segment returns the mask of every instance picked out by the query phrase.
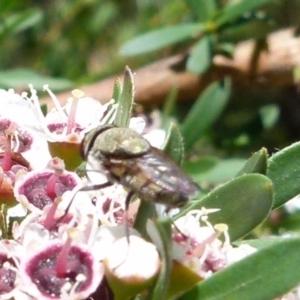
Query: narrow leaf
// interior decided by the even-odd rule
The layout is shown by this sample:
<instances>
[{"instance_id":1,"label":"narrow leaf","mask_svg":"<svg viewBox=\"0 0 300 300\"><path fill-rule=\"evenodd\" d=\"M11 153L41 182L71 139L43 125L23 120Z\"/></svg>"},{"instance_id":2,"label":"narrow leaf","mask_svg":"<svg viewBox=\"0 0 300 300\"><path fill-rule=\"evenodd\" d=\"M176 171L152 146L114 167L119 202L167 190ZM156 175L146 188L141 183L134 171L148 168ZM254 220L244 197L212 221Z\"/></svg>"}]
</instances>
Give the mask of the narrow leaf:
<instances>
[{"instance_id":1,"label":"narrow leaf","mask_svg":"<svg viewBox=\"0 0 300 300\"><path fill-rule=\"evenodd\" d=\"M168 130L167 135L165 142L163 146L163 150L176 162L180 165L182 163L184 155L184 143L183 138L178 127L175 123L171 123L171 124Z\"/></svg>"},{"instance_id":2,"label":"narrow leaf","mask_svg":"<svg viewBox=\"0 0 300 300\"><path fill-rule=\"evenodd\" d=\"M259 112L260 114L262 123L264 128L267 129L271 128L275 125L278 120L280 114L280 110L279 106L274 104L270 104L262 107Z\"/></svg>"},{"instance_id":3,"label":"narrow leaf","mask_svg":"<svg viewBox=\"0 0 300 300\"><path fill-rule=\"evenodd\" d=\"M155 208L154 203L152 203L148 201L141 201L135 218L133 228L134 228L140 232L143 237L147 236L147 232L146 227L147 220L153 218L153 215L155 215Z\"/></svg>"},{"instance_id":4,"label":"narrow leaf","mask_svg":"<svg viewBox=\"0 0 300 300\"><path fill-rule=\"evenodd\" d=\"M249 39L257 40L265 38L274 28L274 24L265 20L250 19L241 23L237 22L232 26L225 27L220 33L217 37L222 41L229 41L233 43L237 43L244 40Z\"/></svg>"},{"instance_id":5,"label":"narrow leaf","mask_svg":"<svg viewBox=\"0 0 300 300\"><path fill-rule=\"evenodd\" d=\"M132 56L149 52L161 49L167 46L189 39L193 38L195 35L199 35L203 30L203 24L182 24L157 30L144 34L131 40L123 45L120 51L122 55Z\"/></svg>"},{"instance_id":6,"label":"narrow leaf","mask_svg":"<svg viewBox=\"0 0 300 300\"><path fill-rule=\"evenodd\" d=\"M300 186L299 182L300 178L300 142L297 142L288 147L287 147L273 155L269 160L269 165L267 171L267 176L272 180L274 187L274 193L275 198L274 203L274 208L279 207L292 198L300 194Z\"/></svg>"},{"instance_id":7,"label":"narrow leaf","mask_svg":"<svg viewBox=\"0 0 300 300\"><path fill-rule=\"evenodd\" d=\"M133 75L129 67L126 67L124 74L124 77L122 91L120 97L119 104L115 120L115 125L119 126L120 127L128 127L131 116L132 109L134 97L134 90Z\"/></svg>"},{"instance_id":8,"label":"narrow leaf","mask_svg":"<svg viewBox=\"0 0 300 300\"><path fill-rule=\"evenodd\" d=\"M245 235L253 230L257 226L265 220L271 210L273 198L272 182L265 176L258 174L248 174L239 177L215 189L201 199L195 201L185 210L175 217L177 218L185 214L192 209L199 209L203 207L208 208L218 208L221 210L209 215L209 220L212 224L225 223L229 226L229 235L232 241L233 241Z\"/></svg>"},{"instance_id":9,"label":"narrow leaf","mask_svg":"<svg viewBox=\"0 0 300 300\"><path fill-rule=\"evenodd\" d=\"M201 22L205 22L209 20L217 10L217 1L215 0L208 0L210 1L204 0L185 0L186 4L188 5L191 12L196 18L197 20Z\"/></svg>"},{"instance_id":10,"label":"narrow leaf","mask_svg":"<svg viewBox=\"0 0 300 300\"><path fill-rule=\"evenodd\" d=\"M267 150L264 148L262 148L262 149L254 153L246 162L242 169L238 172L237 176L243 175L244 174L255 173L266 174L267 168L267 158L268 160Z\"/></svg>"},{"instance_id":11,"label":"narrow leaf","mask_svg":"<svg viewBox=\"0 0 300 300\"><path fill-rule=\"evenodd\" d=\"M240 1L235 4L229 4L219 13L215 19L216 26L220 27L226 24L234 21L238 18L242 16L243 14L248 13L259 8L260 7L266 4L273 2L275 0L253 0L255 1L243 0L245 1Z\"/></svg>"},{"instance_id":12,"label":"narrow leaf","mask_svg":"<svg viewBox=\"0 0 300 300\"><path fill-rule=\"evenodd\" d=\"M35 8L31 8L17 13L13 13L5 19L4 24L6 25L0 27L0 35L7 33L14 34L16 34L29 28L36 25L41 21L43 17L43 13L42 10Z\"/></svg>"},{"instance_id":13,"label":"narrow leaf","mask_svg":"<svg viewBox=\"0 0 300 300\"><path fill-rule=\"evenodd\" d=\"M203 74L209 68L211 64L212 52L210 43L210 39L208 35L205 35L197 42L189 57L187 61L187 70L192 73L197 74Z\"/></svg>"},{"instance_id":14,"label":"narrow leaf","mask_svg":"<svg viewBox=\"0 0 300 300\"><path fill-rule=\"evenodd\" d=\"M9 234L8 225L7 223L9 223L11 218L7 216L7 214L8 206L5 204L1 204L0 209L0 229L2 234L2 238L4 239L8 239L9 238Z\"/></svg>"},{"instance_id":15,"label":"narrow leaf","mask_svg":"<svg viewBox=\"0 0 300 300\"><path fill-rule=\"evenodd\" d=\"M280 237L271 237L269 236L268 238L262 239L263 238L257 239L243 240L234 242L233 244L237 246L245 244L249 245L257 249L261 249L272 245L276 244L282 240L282 238Z\"/></svg>"},{"instance_id":16,"label":"narrow leaf","mask_svg":"<svg viewBox=\"0 0 300 300\"><path fill-rule=\"evenodd\" d=\"M117 78L114 84L113 91L112 99L113 99L117 102L121 101L120 100L120 99L122 92L122 86L119 78Z\"/></svg>"},{"instance_id":17,"label":"narrow leaf","mask_svg":"<svg viewBox=\"0 0 300 300\"><path fill-rule=\"evenodd\" d=\"M264 300L273 299L289 291L300 282L300 257L299 253L300 243L300 238L282 238L278 243L265 247L253 254L234 264L205 280L201 282L191 290L178 299L181 300L200 299L203 300L254 300Z\"/></svg>"},{"instance_id":18,"label":"narrow leaf","mask_svg":"<svg viewBox=\"0 0 300 300\"><path fill-rule=\"evenodd\" d=\"M8 70L0 72L0 87L5 88L12 88L17 89L21 87L23 88L29 86L27 85L32 84L36 90L41 91L46 82L50 86L52 91L59 91L73 88L73 82L67 79L59 78L48 77L38 73L30 69L20 68L21 69Z\"/></svg>"},{"instance_id":19,"label":"narrow leaf","mask_svg":"<svg viewBox=\"0 0 300 300\"><path fill-rule=\"evenodd\" d=\"M187 152L194 144L198 140L199 140L204 131L208 129L216 120L218 118L225 107L229 99L230 93L230 80L226 80L223 82L215 82L210 85L200 96L196 101L183 123L181 129L185 142L185 148Z\"/></svg>"},{"instance_id":20,"label":"narrow leaf","mask_svg":"<svg viewBox=\"0 0 300 300\"><path fill-rule=\"evenodd\" d=\"M172 266L171 247L172 249L171 238L171 223L170 219L160 219L156 224L157 235L160 239L159 244L161 245L160 254L162 263L160 273L157 279L154 287L147 298L153 300L165 300L167 296L171 277Z\"/></svg>"},{"instance_id":21,"label":"narrow leaf","mask_svg":"<svg viewBox=\"0 0 300 300\"><path fill-rule=\"evenodd\" d=\"M176 102L178 94L178 89L175 85L170 91L165 102L162 113L162 120L163 126L167 124L168 124L169 120L174 113L176 106Z\"/></svg>"}]
</instances>

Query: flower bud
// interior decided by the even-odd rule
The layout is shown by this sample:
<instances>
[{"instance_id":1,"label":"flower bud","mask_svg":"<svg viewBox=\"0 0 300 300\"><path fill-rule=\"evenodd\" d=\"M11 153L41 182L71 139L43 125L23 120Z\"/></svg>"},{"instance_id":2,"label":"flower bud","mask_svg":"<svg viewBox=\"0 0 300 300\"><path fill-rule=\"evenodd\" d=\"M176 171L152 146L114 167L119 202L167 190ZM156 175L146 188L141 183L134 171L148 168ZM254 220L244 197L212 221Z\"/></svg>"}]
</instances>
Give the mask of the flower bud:
<instances>
[{"instance_id":1,"label":"flower bud","mask_svg":"<svg viewBox=\"0 0 300 300\"><path fill-rule=\"evenodd\" d=\"M128 240L125 236L116 240L112 245L108 255L104 260L105 272L108 282L115 295L115 299L127 299L141 292L153 282L160 268L160 262L159 255L155 246L139 237L131 235Z\"/></svg>"}]
</instances>

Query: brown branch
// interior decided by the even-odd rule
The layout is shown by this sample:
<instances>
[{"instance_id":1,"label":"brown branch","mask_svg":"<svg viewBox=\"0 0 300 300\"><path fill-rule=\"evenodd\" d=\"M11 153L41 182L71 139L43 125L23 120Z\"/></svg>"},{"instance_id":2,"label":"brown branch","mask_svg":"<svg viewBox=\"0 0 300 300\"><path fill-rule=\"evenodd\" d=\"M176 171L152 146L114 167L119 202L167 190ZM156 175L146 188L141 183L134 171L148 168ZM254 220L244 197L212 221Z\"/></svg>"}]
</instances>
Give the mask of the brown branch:
<instances>
[{"instance_id":1,"label":"brown branch","mask_svg":"<svg viewBox=\"0 0 300 300\"><path fill-rule=\"evenodd\" d=\"M253 60L253 55L257 48L255 41L251 40L239 44L236 48L233 59L228 59L222 56L215 56L213 66L209 72L202 76L197 76L189 73L184 70L184 55L178 55L165 59L161 60L137 70L133 70L135 73L135 86L136 90L135 97L136 102L148 107L154 107L163 103L172 89L176 87L178 91L178 101L194 100L204 88L211 82L228 76L232 77L234 85L244 88L279 86L277 87L289 86L293 84L293 69L300 64L300 38L293 36L294 29L288 29L273 33L267 39L267 49L261 51L259 55L255 54L255 60ZM88 96L97 99L104 104L111 98L114 82L117 76L86 86L79 88ZM70 92L66 92L58 95L59 100L63 103L70 97ZM51 106L49 99L45 98L43 102ZM253 67L253 61L257 63Z\"/></svg>"}]
</instances>

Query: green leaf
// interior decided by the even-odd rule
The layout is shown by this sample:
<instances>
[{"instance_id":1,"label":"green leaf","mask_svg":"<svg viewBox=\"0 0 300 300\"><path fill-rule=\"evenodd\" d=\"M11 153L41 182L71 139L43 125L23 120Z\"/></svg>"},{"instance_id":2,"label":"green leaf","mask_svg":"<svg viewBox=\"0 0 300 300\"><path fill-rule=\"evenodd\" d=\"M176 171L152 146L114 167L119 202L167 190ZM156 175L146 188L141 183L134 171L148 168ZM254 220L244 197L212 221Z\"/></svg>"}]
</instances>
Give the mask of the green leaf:
<instances>
[{"instance_id":1,"label":"green leaf","mask_svg":"<svg viewBox=\"0 0 300 300\"><path fill-rule=\"evenodd\" d=\"M257 226L266 219L271 209L273 201L273 195L272 182L267 177L260 174L247 174L234 179L231 181L215 189L201 199L195 201L185 210L175 217L177 218L185 214L192 209L199 209L203 207L208 208L218 208L221 210L209 215L209 220L212 224L225 223L229 226L229 236L233 241L245 235L253 230Z\"/></svg>"},{"instance_id":2,"label":"green leaf","mask_svg":"<svg viewBox=\"0 0 300 300\"><path fill-rule=\"evenodd\" d=\"M178 88L175 86L173 86L170 91L165 102L162 113L162 117L161 115L163 125L161 126L163 127L167 126L172 115L174 115L174 113L176 106L176 102L178 94Z\"/></svg>"},{"instance_id":3,"label":"green leaf","mask_svg":"<svg viewBox=\"0 0 300 300\"><path fill-rule=\"evenodd\" d=\"M181 131L184 137L185 142L185 146L186 152L193 146L195 142L199 140L204 131L208 129L216 120L220 115L225 107L229 99L230 93L230 82L227 78L224 82L214 82L202 93L193 106L182 124Z\"/></svg>"},{"instance_id":4,"label":"green leaf","mask_svg":"<svg viewBox=\"0 0 300 300\"><path fill-rule=\"evenodd\" d=\"M215 0L208 0L210 1L204 0L185 0L185 1L189 8L192 14L196 17L198 21L203 22L205 22L209 20L217 10L217 1Z\"/></svg>"},{"instance_id":5,"label":"green leaf","mask_svg":"<svg viewBox=\"0 0 300 300\"><path fill-rule=\"evenodd\" d=\"M155 300L159 300L166 299L168 292L171 275L172 267L172 259L171 255L172 251L171 234L171 222L169 218L165 219L161 219L155 223L156 227L155 227L157 232L156 235L159 240L158 244L161 245L160 249L161 262L162 260L160 272L156 281L156 283L152 290L148 296L147 299Z\"/></svg>"},{"instance_id":6,"label":"green leaf","mask_svg":"<svg viewBox=\"0 0 300 300\"><path fill-rule=\"evenodd\" d=\"M182 163L184 155L184 143L183 138L178 127L175 123L171 123L171 124L168 130L165 142L163 146L163 150L176 162L180 165Z\"/></svg>"},{"instance_id":7,"label":"green leaf","mask_svg":"<svg viewBox=\"0 0 300 300\"><path fill-rule=\"evenodd\" d=\"M237 241L233 243L235 246L244 245L244 244L249 245L257 249L261 249L275 244L283 240L279 237L267 237L269 238L261 239L253 239L247 240Z\"/></svg>"},{"instance_id":8,"label":"green leaf","mask_svg":"<svg viewBox=\"0 0 300 300\"><path fill-rule=\"evenodd\" d=\"M122 86L119 78L117 78L114 84L113 91L112 99L113 99L117 102L119 102L121 97L122 91Z\"/></svg>"},{"instance_id":9,"label":"green leaf","mask_svg":"<svg viewBox=\"0 0 300 300\"><path fill-rule=\"evenodd\" d=\"M152 203L148 201L143 201L143 199L140 203L134 222L133 228L134 228L139 231L142 236L146 237L147 235L146 224L148 219L153 218L153 215L155 215L155 210L154 203Z\"/></svg>"},{"instance_id":10,"label":"green leaf","mask_svg":"<svg viewBox=\"0 0 300 300\"><path fill-rule=\"evenodd\" d=\"M225 27L220 33L218 37L221 41L229 41L235 43L248 39L262 39L266 37L273 29L274 31L274 24L267 22L263 20L251 20L251 19L246 21L241 24L233 24L233 25L229 27Z\"/></svg>"},{"instance_id":11,"label":"green leaf","mask_svg":"<svg viewBox=\"0 0 300 300\"><path fill-rule=\"evenodd\" d=\"M2 233L2 239L8 239L10 236L11 232L9 232L9 222L11 225L11 216L10 218L7 214L8 209L8 205L3 203L3 204L0 205L0 229Z\"/></svg>"},{"instance_id":12,"label":"green leaf","mask_svg":"<svg viewBox=\"0 0 300 300\"><path fill-rule=\"evenodd\" d=\"M131 40L123 45L120 51L122 55L132 56L149 52L161 49L165 47L185 40L194 38L194 36L202 33L203 29L203 24L182 24L157 30L144 34Z\"/></svg>"},{"instance_id":13,"label":"green leaf","mask_svg":"<svg viewBox=\"0 0 300 300\"><path fill-rule=\"evenodd\" d=\"M300 194L300 186L299 182L300 178L300 154L300 141L287 147L273 155L269 160L269 165L267 171L267 176L272 180L274 187L274 193L275 198L274 203L274 208L279 207L292 198Z\"/></svg>"},{"instance_id":14,"label":"green leaf","mask_svg":"<svg viewBox=\"0 0 300 300\"><path fill-rule=\"evenodd\" d=\"M240 1L235 4L229 4L220 12L214 20L217 27L220 27L226 24L234 21L238 18L242 16L243 14L248 13L259 8L260 7L266 4L273 2L273 0L255 0L251 1L247 0L243 0L245 1Z\"/></svg>"},{"instance_id":15,"label":"green leaf","mask_svg":"<svg viewBox=\"0 0 300 300\"><path fill-rule=\"evenodd\" d=\"M221 183L225 182L232 179L242 167L246 161L243 159L232 158L230 159L219 159L215 157L206 156L198 159L194 161L188 161L183 164L183 168L195 181L200 183L203 185Z\"/></svg>"},{"instance_id":16,"label":"green leaf","mask_svg":"<svg viewBox=\"0 0 300 300\"><path fill-rule=\"evenodd\" d=\"M48 108L47 104L41 104L40 106L43 116L46 116L48 112Z\"/></svg>"},{"instance_id":17,"label":"green leaf","mask_svg":"<svg viewBox=\"0 0 300 300\"><path fill-rule=\"evenodd\" d=\"M0 35L8 33L13 34L19 33L19 32L36 25L42 20L43 16L43 14L41 10L36 8L31 8L33 9L27 9L21 12L15 13L8 16L1 25L4 23L4 26L0 26Z\"/></svg>"},{"instance_id":18,"label":"green leaf","mask_svg":"<svg viewBox=\"0 0 300 300\"><path fill-rule=\"evenodd\" d=\"M195 74L202 74L207 71L207 70L211 65L212 52L209 35L205 35L197 42L190 55L187 61L187 66L186 66L188 71Z\"/></svg>"},{"instance_id":19,"label":"green leaf","mask_svg":"<svg viewBox=\"0 0 300 300\"><path fill-rule=\"evenodd\" d=\"M260 114L262 123L264 128L267 129L271 128L275 125L279 118L280 113L280 109L278 105L274 104L270 104L262 107L259 112Z\"/></svg>"},{"instance_id":20,"label":"green leaf","mask_svg":"<svg viewBox=\"0 0 300 300\"><path fill-rule=\"evenodd\" d=\"M242 169L238 172L237 176L238 176L251 173L255 173L266 174L267 170L267 161L268 157L267 150L264 148L262 148L262 149L254 153L246 162Z\"/></svg>"},{"instance_id":21,"label":"green leaf","mask_svg":"<svg viewBox=\"0 0 300 300\"><path fill-rule=\"evenodd\" d=\"M40 74L30 69L21 68L19 69L10 70L4 71L0 71L0 88L12 88L16 89L21 88L28 87L28 84L32 84L36 90L42 91L45 84L48 84L52 91L58 91L65 90L73 88L73 84L70 80L48 77Z\"/></svg>"},{"instance_id":22,"label":"green leaf","mask_svg":"<svg viewBox=\"0 0 300 300\"><path fill-rule=\"evenodd\" d=\"M232 59L234 54L235 49L235 45L233 43L227 42L220 42L216 45L214 45L214 52L222 55L226 57Z\"/></svg>"},{"instance_id":23,"label":"green leaf","mask_svg":"<svg viewBox=\"0 0 300 300\"><path fill-rule=\"evenodd\" d=\"M300 257L299 253L300 245L300 238L284 238L269 247L265 247L253 254L217 273L213 275L209 278L201 282L191 290L178 299L180 300L200 299L203 300L264 300L273 299L289 291L300 282Z\"/></svg>"},{"instance_id":24,"label":"green leaf","mask_svg":"<svg viewBox=\"0 0 300 300\"><path fill-rule=\"evenodd\" d=\"M134 99L134 90L133 75L129 67L126 67L124 74L124 77L122 91L120 96L118 97L120 98L116 116L114 124L120 127L128 127L131 116L132 111L132 107Z\"/></svg>"},{"instance_id":25,"label":"green leaf","mask_svg":"<svg viewBox=\"0 0 300 300\"><path fill-rule=\"evenodd\" d=\"M107 27L110 26L111 22L114 22L115 18L117 18L119 12L117 4L113 2L102 2L101 5L97 6L96 5L93 7L93 11L90 12L89 17L86 21L87 23L85 26L87 27L87 31L86 34L90 34L97 35L100 33L98 32L104 32Z\"/></svg>"},{"instance_id":26,"label":"green leaf","mask_svg":"<svg viewBox=\"0 0 300 300\"><path fill-rule=\"evenodd\" d=\"M289 233L290 234L295 234L299 235L300 233L300 212L299 207L297 210L297 204L295 204L294 207L291 205L287 207L286 208L287 214L282 215L280 222L273 224L272 228L272 232L282 234L282 230L284 227L284 231ZM295 202L299 202L299 198L297 197L296 196Z\"/></svg>"}]
</instances>

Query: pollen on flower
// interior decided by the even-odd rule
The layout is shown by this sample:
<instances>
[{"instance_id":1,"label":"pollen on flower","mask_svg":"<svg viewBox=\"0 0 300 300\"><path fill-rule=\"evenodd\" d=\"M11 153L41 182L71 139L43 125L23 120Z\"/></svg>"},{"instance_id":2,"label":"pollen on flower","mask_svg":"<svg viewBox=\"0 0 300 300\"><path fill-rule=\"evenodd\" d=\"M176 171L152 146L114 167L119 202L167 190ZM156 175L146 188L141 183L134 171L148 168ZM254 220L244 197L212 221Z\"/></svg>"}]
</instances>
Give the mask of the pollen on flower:
<instances>
[{"instance_id":1,"label":"pollen on flower","mask_svg":"<svg viewBox=\"0 0 300 300\"><path fill-rule=\"evenodd\" d=\"M66 191L71 190L78 184L78 180L75 176L70 173L66 173L59 175L49 171L42 172L31 172L26 175L23 179L19 181L17 186L15 187L17 196L17 199L20 195L24 195L27 198L28 202L39 209L43 209L47 205L52 203L56 197L62 196Z\"/></svg>"},{"instance_id":2,"label":"pollen on flower","mask_svg":"<svg viewBox=\"0 0 300 300\"><path fill-rule=\"evenodd\" d=\"M0 147L3 151L7 147L7 143L5 142L8 138L10 141L9 149L15 152L21 153L26 151L29 150L33 142L33 138L31 134L27 131L22 128L16 123L8 119L4 119L0 120L0 140L1 142Z\"/></svg>"},{"instance_id":3,"label":"pollen on flower","mask_svg":"<svg viewBox=\"0 0 300 300\"><path fill-rule=\"evenodd\" d=\"M64 299L64 297L70 299L82 299L86 297L90 294L95 291L102 279L103 274L100 263L95 261L92 255L87 249L75 245L71 245L68 241L66 246L57 240L36 254L27 261L23 262L21 269L26 277L27 287L26 292L37 298L43 297L57 299ZM62 260L63 255L64 261Z\"/></svg>"},{"instance_id":4,"label":"pollen on flower","mask_svg":"<svg viewBox=\"0 0 300 300\"><path fill-rule=\"evenodd\" d=\"M83 91L78 89L74 89L72 92L72 95L77 98L81 98L85 95Z\"/></svg>"},{"instance_id":5,"label":"pollen on flower","mask_svg":"<svg viewBox=\"0 0 300 300\"><path fill-rule=\"evenodd\" d=\"M58 206L61 201L62 201L61 197L56 197L53 202L48 209L45 210L45 215L46 216L42 215L37 222L43 225L46 229L51 230L51 232L57 232L59 228L62 224L68 224L71 220L73 217L73 215L69 213L63 213L63 215L57 215L58 211Z\"/></svg>"},{"instance_id":6,"label":"pollen on flower","mask_svg":"<svg viewBox=\"0 0 300 300\"><path fill-rule=\"evenodd\" d=\"M67 133L66 134L67 127L67 123L50 123L49 125L48 123L48 128L51 133L55 133L57 135L66 135ZM78 133L82 131L83 129L80 125L76 124L73 127L73 131L71 132L69 132L69 134L74 133Z\"/></svg>"},{"instance_id":7,"label":"pollen on flower","mask_svg":"<svg viewBox=\"0 0 300 300\"><path fill-rule=\"evenodd\" d=\"M65 169L65 165L63 160L57 157L52 158L49 162L48 167L48 168L54 170L57 175L62 175L62 174Z\"/></svg>"},{"instance_id":8,"label":"pollen on flower","mask_svg":"<svg viewBox=\"0 0 300 300\"><path fill-rule=\"evenodd\" d=\"M214 226L215 230L221 233L223 233L223 234L225 238L225 240L224 244L228 244L229 246L230 242L230 238L228 232L228 225L223 223L219 223Z\"/></svg>"},{"instance_id":9,"label":"pollen on flower","mask_svg":"<svg viewBox=\"0 0 300 300\"><path fill-rule=\"evenodd\" d=\"M12 291L15 287L15 282L17 278L17 271L15 263L12 258L10 258L5 254L1 253L0 256L0 296L8 293Z\"/></svg>"}]
</instances>

